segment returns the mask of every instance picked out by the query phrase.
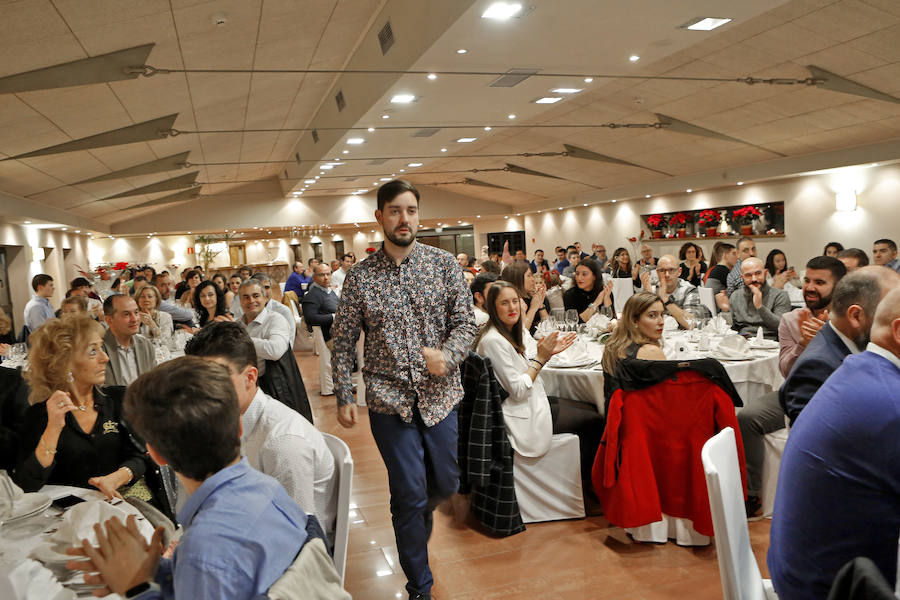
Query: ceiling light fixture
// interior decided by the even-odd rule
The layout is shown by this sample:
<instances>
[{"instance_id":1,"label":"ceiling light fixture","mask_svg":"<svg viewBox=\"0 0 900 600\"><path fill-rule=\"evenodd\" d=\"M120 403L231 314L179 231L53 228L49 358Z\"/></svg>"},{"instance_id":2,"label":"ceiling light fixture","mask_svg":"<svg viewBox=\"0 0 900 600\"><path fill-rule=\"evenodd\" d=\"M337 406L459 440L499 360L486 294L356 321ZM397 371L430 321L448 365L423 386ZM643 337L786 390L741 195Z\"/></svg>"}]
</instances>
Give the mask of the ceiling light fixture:
<instances>
[{"instance_id":1,"label":"ceiling light fixture","mask_svg":"<svg viewBox=\"0 0 900 600\"><path fill-rule=\"evenodd\" d=\"M493 128L489 126L485 126L487 127L484 127L484 131L491 131L492 129Z\"/></svg>"},{"instance_id":2,"label":"ceiling light fixture","mask_svg":"<svg viewBox=\"0 0 900 600\"><path fill-rule=\"evenodd\" d=\"M76 230L75 233L81 233L81 230Z\"/></svg>"},{"instance_id":3,"label":"ceiling light fixture","mask_svg":"<svg viewBox=\"0 0 900 600\"><path fill-rule=\"evenodd\" d=\"M409 94L396 94L391 99L391 103L396 103L401 104L410 103L416 100L416 96Z\"/></svg>"},{"instance_id":4,"label":"ceiling light fixture","mask_svg":"<svg viewBox=\"0 0 900 600\"><path fill-rule=\"evenodd\" d=\"M363 144L365 142L364 138L349 138L347 141L348 144L355 145Z\"/></svg>"},{"instance_id":5,"label":"ceiling light fixture","mask_svg":"<svg viewBox=\"0 0 900 600\"><path fill-rule=\"evenodd\" d=\"M691 188L687 188L689 189L686 189L687 194L688 193L692 193L693 190Z\"/></svg>"},{"instance_id":6,"label":"ceiling light fixture","mask_svg":"<svg viewBox=\"0 0 900 600\"><path fill-rule=\"evenodd\" d=\"M389 115L385 114L380 118L385 119L389 119L390 117Z\"/></svg>"},{"instance_id":7,"label":"ceiling light fixture","mask_svg":"<svg viewBox=\"0 0 900 600\"><path fill-rule=\"evenodd\" d=\"M348 154L349 152L349 150L342 150L342 154Z\"/></svg>"},{"instance_id":8,"label":"ceiling light fixture","mask_svg":"<svg viewBox=\"0 0 900 600\"><path fill-rule=\"evenodd\" d=\"M494 2L481 14L482 18L502 21L506 21L520 12L523 4L511 2Z\"/></svg>"},{"instance_id":9,"label":"ceiling light fixture","mask_svg":"<svg viewBox=\"0 0 900 600\"><path fill-rule=\"evenodd\" d=\"M738 181L737 184L739 186L741 186L745 183L742 181Z\"/></svg>"},{"instance_id":10,"label":"ceiling light fixture","mask_svg":"<svg viewBox=\"0 0 900 600\"><path fill-rule=\"evenodd\" d=\"M313 178L316 180L320 179L320 176L318 175Z\"/></svg>"},{"instance_id":11,"label":"ceiling light fixture","mask_svg":"<svg viewBox=\"0 0 900 600\"><path fill-rule=\"evenodd\" d=\"M585 203L584 202L583 207L587 207L588 205L589 204Z\"/></svg>"},{"instance_id":12,"label":"ceiling light fixture","mask_svg":"<svg viewBox=\"0 0 900 600\"><path fill-rule=\"evenodd\" d=\"M456 51L459 54L466 54L468 50L461 48Z\"/></svg>"},{"instance_id":13,"label":"ceiling light fixture","mask_svg":"<svg viewBox=\"0 0 900 600\"><path fill-rule=\"evenodd\" d=\"M407 164L410 167L419 167L423 165L423 163L419 162L415 162Z\"/></svg>"},{"instance_id":14,"label":"ceiling light fixture","mask_svg":"<svg viewBox=\"0 0 900 600\"><path fill-rule=\"evenodd\" d=\"M552 90L553 93L564 94L575 94L583 90L579 88L557 88Z\"/></svg>"},{"instance_id":15,"label":"ceiling light fixture","mask_svg":"<svg viewBox=\"0 0 900 600\"><path fill-rule=\"evenodd\" d=\"M697 31L711 31L732 21L732 19L728 18L699 17L682 25L680 28Z\"/></svg>"},{"instance_id":16,"label":"ceiling light fixture","mask_svg":"<svg viewBox=\"0 0 900 600\"><path fill-rule=\"evenodd\" d=\"M651 198L651 195L650 194L646 194L645 197L647 199Z\"/></svg>"},{"instance_id":17,"label":"ceiling light fixture","mask_svg":"<svg viewBox=\"0 0 900 600\"><path fill-rule=\"evenodd\" d=\"M369 132L374 132L376 128L370 127L366 130Z\"/></svg>"},{"instance_id":18,"label":"ceiling light fixture","mask_svg":"<svg viewBox=\"0 0 900 600\"><path fill-rule=\"evenodd\" d=\"M382 177L384 178L380 178L379 181L389 181L392 179L388 177Z\"/></svg>"},{"instance_id":19,"label":"ceiling light fixture","mask_svg":"<svg viewBox=\"0 0 900 600\"><path fill-rule=\"evenodd\" d=\"M632 55L630 56L629 57L629 61L632 62L637 62L639 59L640 61L640 56L636 55Z\"/></svg>"},{"instance_id":20,"label":"ceiling light fixture","mask_svg":"<svg viewBox=\"0 0 900 600\"><path fill-rule=\"evenodd\" d=\"M536 99L533 103L540 104L553 104L563 99L559 97L541 97L543 98Z\"/></svg>"},{"instance_id":21,"label":"ceiling light fixture","mask_svg":"<svg viewBox=\"0 0 900 600\"><path fill-rule=\"evenodd\" d=\"M306 184L313 184L317 181L314 179L307 179L303 181Z\"/></svg>"},{"instance_id":22,"label":"ceiling light fixture","mask_svg":"<svg viewBox=\"0 0 900 600\"><path fill-rule=\"evenodd\" d=\"M329 170L333 169L333 166L329 164L325 164L320 166L320 169L325 170Z\"/></svg>"},{"instance_id":23,"label":"ceiling light fixture","mask_svg":"<svg viewBox=\"0 0 900 600\"><path fill-rule=\"evenodd\" d=\"M617 201L618 200L614 199L610 201L613 203L616 203Z\"/></svg>"},{"instance_id":24,"label":"ceiling light fixture","mask_svg":"<svg viewBox=\"0 0 900 600\"><path fill-rule=\"evenodd\" d=\"M441 148L440 150L443 154L443 152L447 152L447 148Z\"/></svg>"},{"instance_id":25,"label":"ceiling light fixture","mask_svg":"<svg viewBox=\"0 0 900 600\"><path fill-rule=\"evenodd\" d=\"M25 223L23 224L31 224L31 221L27 220L23 222Z\"/></svg>"},{"instance_id":26,"label":"ceiling light fixture","mask_svg":"<svg viewBox=\"0 0 900 600\"><path fill-rule=\"evenodd\" d=\"M513 114L509 114L508 117L508 119L516 119L516 116L518 115Z\"/></svg>"},{"instance_id":27,"label":"ceiling light fixture","mask_svg":"<svg viewBox=\"0 0 900 600\"><path fill-rule=\"evenodd\" d=\"M471 137L463 137L465 138L460 138L456 140L456 142L461 143L469 143L474 141L478 139L477 138ZM446 149L442 149L443 152Z\"/></svg>"},{"instance_id":28,"label":"ceiling light fixture","mask_svg":"<svg viewBox=\"0 0 900 600\"><path fill-rule=\"evenodd\" d=\"M591 83L593 80L593 78L589 77L585 78L584 77L584 82L587 83Z\"/></svg>"},{"instance_id":29,"label":"ceiling light fixture","mask_svg":"<svg viewBox=\"0 0 900 600\"><path fill-rule=\"evenodd\" d=\"M437 79L437 75L433 73L431 73L427 75L427 79L432 80L433 80Z\"/></svg>"}]
</instances>

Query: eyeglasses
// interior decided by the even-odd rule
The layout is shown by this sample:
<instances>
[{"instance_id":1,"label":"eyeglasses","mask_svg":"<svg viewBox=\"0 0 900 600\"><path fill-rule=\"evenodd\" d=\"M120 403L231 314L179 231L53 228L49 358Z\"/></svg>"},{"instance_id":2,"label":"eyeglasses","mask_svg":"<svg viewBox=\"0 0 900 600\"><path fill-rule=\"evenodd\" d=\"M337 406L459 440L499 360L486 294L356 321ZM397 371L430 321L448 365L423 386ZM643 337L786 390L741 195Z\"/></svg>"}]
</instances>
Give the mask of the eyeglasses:
<instances>
[{"instance_id":1,"label":"eyeglasses","mask_svg":"<svg viewBox=\"0 0 900 600\"><path fill-rule=\"evenodd\" d=\"M656 268L657 272L661 274L673 274L677 273L679 269L677 268L670 268L666 269L662 268Z\"/></svg>"}]
</instances>

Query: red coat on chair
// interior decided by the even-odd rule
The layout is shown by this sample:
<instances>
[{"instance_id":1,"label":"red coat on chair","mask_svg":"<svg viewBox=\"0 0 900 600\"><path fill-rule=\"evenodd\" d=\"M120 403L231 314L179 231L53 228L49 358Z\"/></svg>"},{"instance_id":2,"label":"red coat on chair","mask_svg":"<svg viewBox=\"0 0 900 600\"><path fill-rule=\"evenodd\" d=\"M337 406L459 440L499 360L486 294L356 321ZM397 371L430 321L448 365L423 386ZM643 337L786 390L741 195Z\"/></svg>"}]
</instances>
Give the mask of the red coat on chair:
<instances>
[{"instance_id":1,"label":"red coat on chair","mask_svg":"<svg viewBox=\"0 0 900 600\"><path fill-rule=\"evenodd\" d=\"M660 521L664 512L668 516L691 519L697 533L709 536L714 535L705 478L700 455L703 444L724 427L735 429L742 480L746 489L744 450L731 397L708 379L694 371L682 371L672 378L638 391L616 390L610 401L605 432L592 469L593 485L608 520L613 524L624 528L637 527Z\"/></svg>"}]
</instances>

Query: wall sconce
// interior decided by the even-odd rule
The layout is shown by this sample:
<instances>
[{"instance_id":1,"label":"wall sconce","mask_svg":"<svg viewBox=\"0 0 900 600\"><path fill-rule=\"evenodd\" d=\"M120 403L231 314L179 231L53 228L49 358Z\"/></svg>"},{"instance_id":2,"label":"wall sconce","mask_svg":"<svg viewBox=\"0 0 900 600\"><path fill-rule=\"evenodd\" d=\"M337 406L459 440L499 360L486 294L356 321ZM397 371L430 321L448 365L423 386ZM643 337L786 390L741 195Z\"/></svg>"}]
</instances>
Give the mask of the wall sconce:
<instances>
[{"instance_id":1,"label":"wall sconce","mask_svg":"<svg viewBox=\"0 0 900 600\"><path fill-rule=\"evenodd\" d=\"M857 206L857 196L855 190L845 190L836 193L835 197L836 207L836 211L843 212L851 212L856 210Z\"/></svg>"},{"instance_id":2,"label":"wall sconce","mask_svg":"<svg viewBox=\"0 0 900 600\"><path fill-rule=\"evenodd\" d=\"M45 252L44 248L40 247L30 247L30 254L31 254L30 258L31 262L40 261L45 260Z\"/></svg>"}]
</instances>

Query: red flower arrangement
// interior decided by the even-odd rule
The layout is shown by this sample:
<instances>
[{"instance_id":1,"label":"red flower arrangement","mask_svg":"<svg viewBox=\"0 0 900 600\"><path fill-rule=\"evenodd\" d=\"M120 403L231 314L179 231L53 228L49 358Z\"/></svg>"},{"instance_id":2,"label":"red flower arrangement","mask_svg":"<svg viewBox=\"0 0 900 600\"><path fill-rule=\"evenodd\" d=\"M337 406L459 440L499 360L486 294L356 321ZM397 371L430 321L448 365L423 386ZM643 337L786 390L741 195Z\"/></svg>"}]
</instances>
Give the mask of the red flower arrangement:
<instances>
[{"instance_id":1,"label":"red flower arrangement","mask_svg":"<svg viewBox=\"0 0 900 600\"><path fill-rule=\"evenodd\" d=\"M741 223L746 225L759 218L762 214L756 207L749 205L733 211L733 217Z\"/></svg>"},{"instance_id":2,"label":"red flower arrangement","mask_svg":"<svg viewBox=\"0 0 900 600\"><path fill-rule=\"evenodd\" d=\"M122 262L118 262L113 266L113 270L120 271L126 269L128 266L128 262L124 261L120 261Z\"/></svg>"},{"instance_id":3,"label":"red flower arrangement","mask_svg":"<svg viewBox=\"0 0 900 600\"><path fill-rule=\"evenodd\" d=\"M679 212L670 216L668 220L668 224L682 228L686 225L689 219L688 215L683 212Z\"/></svg>"},{"instance_id":4,"label":"red flower arrangement","mask_svg":"<svg viewBox=\"0 0 900 600\"><path fill-rule=\"evenodd\" d=\"M667 222L666 217L660 214L655 214L647 217L647 224L654 230L660 230L666 226Z\"/></svg>"},{"instance_id":5,"label":"red flower arrangement","mask_svg":"<svg viewBox=\"0 0 900 600\"><path fill-rule=\"evenodd\" d=\"M709 228L717 226L720 221L720 215L718 211L706 209L701 211L698 217L698 222L699 224Z\"/></svg>"}]
</instances>

